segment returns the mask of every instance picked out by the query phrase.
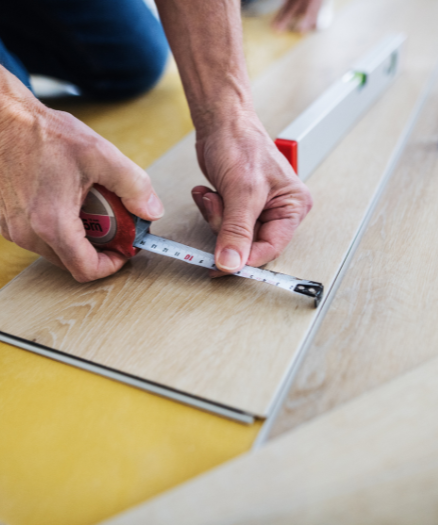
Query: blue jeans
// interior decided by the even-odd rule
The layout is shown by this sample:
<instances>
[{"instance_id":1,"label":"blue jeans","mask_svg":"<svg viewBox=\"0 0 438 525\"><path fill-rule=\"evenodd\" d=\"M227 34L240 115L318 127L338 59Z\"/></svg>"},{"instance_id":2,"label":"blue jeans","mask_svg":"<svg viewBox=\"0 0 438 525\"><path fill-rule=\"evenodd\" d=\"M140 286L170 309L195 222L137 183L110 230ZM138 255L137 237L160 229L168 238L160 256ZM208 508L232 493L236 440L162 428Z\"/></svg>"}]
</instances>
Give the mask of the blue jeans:
<instances>
[{"instance_id":1,"label":"blue jeans","mask_svg":"<svg viewBox=\"0 0 438 525\"><path fill-rule=\"evenodd\" d=\"M169 52L167 41L161 25L142 0L0 0L0 63L30 88L29 73L49 76L75 84L86 97L102 100L120 100L138 95L151 88L159 79L164 69Z\"/></svg>"}]
</instances>

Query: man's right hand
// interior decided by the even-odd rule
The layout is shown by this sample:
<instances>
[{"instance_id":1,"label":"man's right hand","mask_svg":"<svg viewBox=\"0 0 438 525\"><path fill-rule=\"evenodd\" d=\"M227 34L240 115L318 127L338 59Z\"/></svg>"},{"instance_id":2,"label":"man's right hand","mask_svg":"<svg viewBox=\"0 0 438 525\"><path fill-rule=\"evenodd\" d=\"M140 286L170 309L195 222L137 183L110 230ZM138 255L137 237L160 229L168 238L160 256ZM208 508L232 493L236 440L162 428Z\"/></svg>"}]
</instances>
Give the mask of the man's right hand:
<instances>
[{"instance_id":1,"label":"man's right hand","mask_svg":"<svg viewBox=\"0 0 438 525\"><path fill-rule=\"evenodd\" d=\"M0 233L7 239L24 248L42 255L53 263L68 270L78 282L86 282L105 277L119 270L127 260L119 254L109 251L98 252L86 238L84 228L79 215L81 206L89 190L94 183L99 183L119 196L128 210L146 220L156 220L164 214L163 205L153 190L148 174L121 153L116 147L69 114L49 109L37 100L27 88L14 76L0 66Z\"/></svg>"}]
</instances>

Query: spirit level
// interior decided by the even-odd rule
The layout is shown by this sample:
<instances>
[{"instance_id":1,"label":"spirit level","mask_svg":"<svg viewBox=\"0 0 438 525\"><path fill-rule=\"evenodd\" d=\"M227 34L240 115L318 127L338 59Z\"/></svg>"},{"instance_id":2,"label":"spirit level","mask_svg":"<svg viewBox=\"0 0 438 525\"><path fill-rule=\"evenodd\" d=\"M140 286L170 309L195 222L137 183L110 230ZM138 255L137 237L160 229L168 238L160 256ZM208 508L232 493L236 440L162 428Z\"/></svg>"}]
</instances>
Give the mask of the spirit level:
<instances>
[{"instance_id":1,"label":"spirit level","mask_svg":"<svg viewBox=\"0 0 438 525\"><path fill-rule=\"evenodd\" d=\"M398 34L386 38L361 60L337 82L321 96L306 110L279 134L275 142L278 148L286 157L299 177L303 180L307 179L310 175L335 146L393 81L399 69L401 48L405 40L404 35Z\"/></svg>"}]
</instances>

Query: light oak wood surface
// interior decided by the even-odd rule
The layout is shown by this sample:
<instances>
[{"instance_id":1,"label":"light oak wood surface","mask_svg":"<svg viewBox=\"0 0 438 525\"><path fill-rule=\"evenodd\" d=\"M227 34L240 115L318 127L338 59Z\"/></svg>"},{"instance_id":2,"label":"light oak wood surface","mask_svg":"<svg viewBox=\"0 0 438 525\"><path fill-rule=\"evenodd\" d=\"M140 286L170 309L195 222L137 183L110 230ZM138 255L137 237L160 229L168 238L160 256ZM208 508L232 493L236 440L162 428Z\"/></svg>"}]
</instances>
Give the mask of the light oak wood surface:
<instances>
[{"instance_id":1,"label":"light oak wood surface","mask_svg":"<svg viewBox=\"0 0 438 525\"><path fill-rule=\"evenodd\" d=\"M41 259L0 292L0 330L170 387L261 416L267 415L278 388L297 355L297 349L315 318L315 312L308 301L257 283L231 278L211 281L202 270L154 255L141 254L116 275L96 283L80 285ZM410 39L401 76L312 177L309 182L315 203L314 208L283 255L269 267L301 277L321 281L329 288L343 261L392 153L434 65L438 35L435 30L438 5L430 0L415 1L411 0L355 0L331 29L308 39L268 70L254 88L257 110L273 137L349 66L388 32L404 30ZM213 250L214 238L202 222L190 197L190 188L203 180L197 166L191 134L148 170L167 208L167 215L154 227L154 233L203 249Z\"/></svg>"},{"instance_id":2,"label":"light oak wood surface","mask_svg":"<svg viewBox=\"0 0 438 525\"><path fill-rule=\"evenodd\" d=\"M369 227L352 261L351 266L309 351L272 429L271 436L274 437L356 396L385 382L433 357L438 355L438 333L436 325L438 314L438 235L436 225L438 221L438 83L421 116L417 126L374 214Z\"/></svg>"},{"instance_id":3,"label":"light oak wood surface","mask_svg":"<svg viewBox=\"0 0 438 525\"><path fill-rule=\"evenodd\" d=\"M271 442L261 450L245 455L132 510L106 521L105 525L252 525L435 525L438 521L438 421L436 410L438 403L438 360L436 359L415 370Z\"/></svg>"}]
</instances>

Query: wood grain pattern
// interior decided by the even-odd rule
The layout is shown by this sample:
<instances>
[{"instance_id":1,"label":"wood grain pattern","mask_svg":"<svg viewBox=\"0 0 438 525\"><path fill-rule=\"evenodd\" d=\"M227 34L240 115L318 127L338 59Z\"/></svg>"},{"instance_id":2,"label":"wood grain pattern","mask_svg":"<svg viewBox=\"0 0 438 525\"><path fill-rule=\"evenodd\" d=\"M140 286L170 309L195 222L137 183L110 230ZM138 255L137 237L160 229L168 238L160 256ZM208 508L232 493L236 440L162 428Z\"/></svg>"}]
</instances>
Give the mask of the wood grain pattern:
<instances>
[{"instance_id":1,"label":"wood grain pattern","mask_svg":"<svg viewBox=\"0 0 438 525\"><path fill-rule=\"evenodd\" d=\"M272 442L256 453L248 454L132 510L106 521L104 525L163 525L167 524L190 525L291 525L352 525L388 524L407 525L435 525L438 521L438 421L435 413L438 402L438 359L337 409Z\"/></svg>"},{"instance_id":2,"label":"wood grain pattern","mask_svg":"<svg viewBox=\"0 0 438 525\"><path fill-rule=\"evenodd\" d=\"M438 278L436 269L438 257L438 236L436 226L438 219L438 84L421 116L415 131L384 194L346 276L312 346L309 351L275 423L271 435L273 437L405 372L438 354L438 333L436 326L438 295Z\"/></svg>"},{"instance_id":3,"label":"wood grain pattern","mask_svg":"<svg viewBox=\"0 0 438 525\"><path fill-rule=\"evenodd\" d=\"M80 285L44 261L38 261L0 293L0 330L199 396L262 416L267 414L272 400L315 314L308 301L256 283L231 278L212 281L199 269L149 254L141 254L116 275L100 282ZM432 0L422 0L421 6L412 0L356 0L329 31L309 38L270 69L254 87L256 104L263 121L274 136L355 60L391 30L408 32L410 40L403 72L392 88L374 107L309 181L316 205L284 254L270 268L330 284L335 276L381 177L389 157L434 64L437 35L434 26L438 6ZM189 193L192 186L202 181L193 150L193 136L189 136L160 160L149 170L157 190L162 196L169 213L153 228L156 233L202 249L213 250L214 239L200 219ZM31 304L32 308L23 311L23 304Z\"/></svg>"}]
</instances>

